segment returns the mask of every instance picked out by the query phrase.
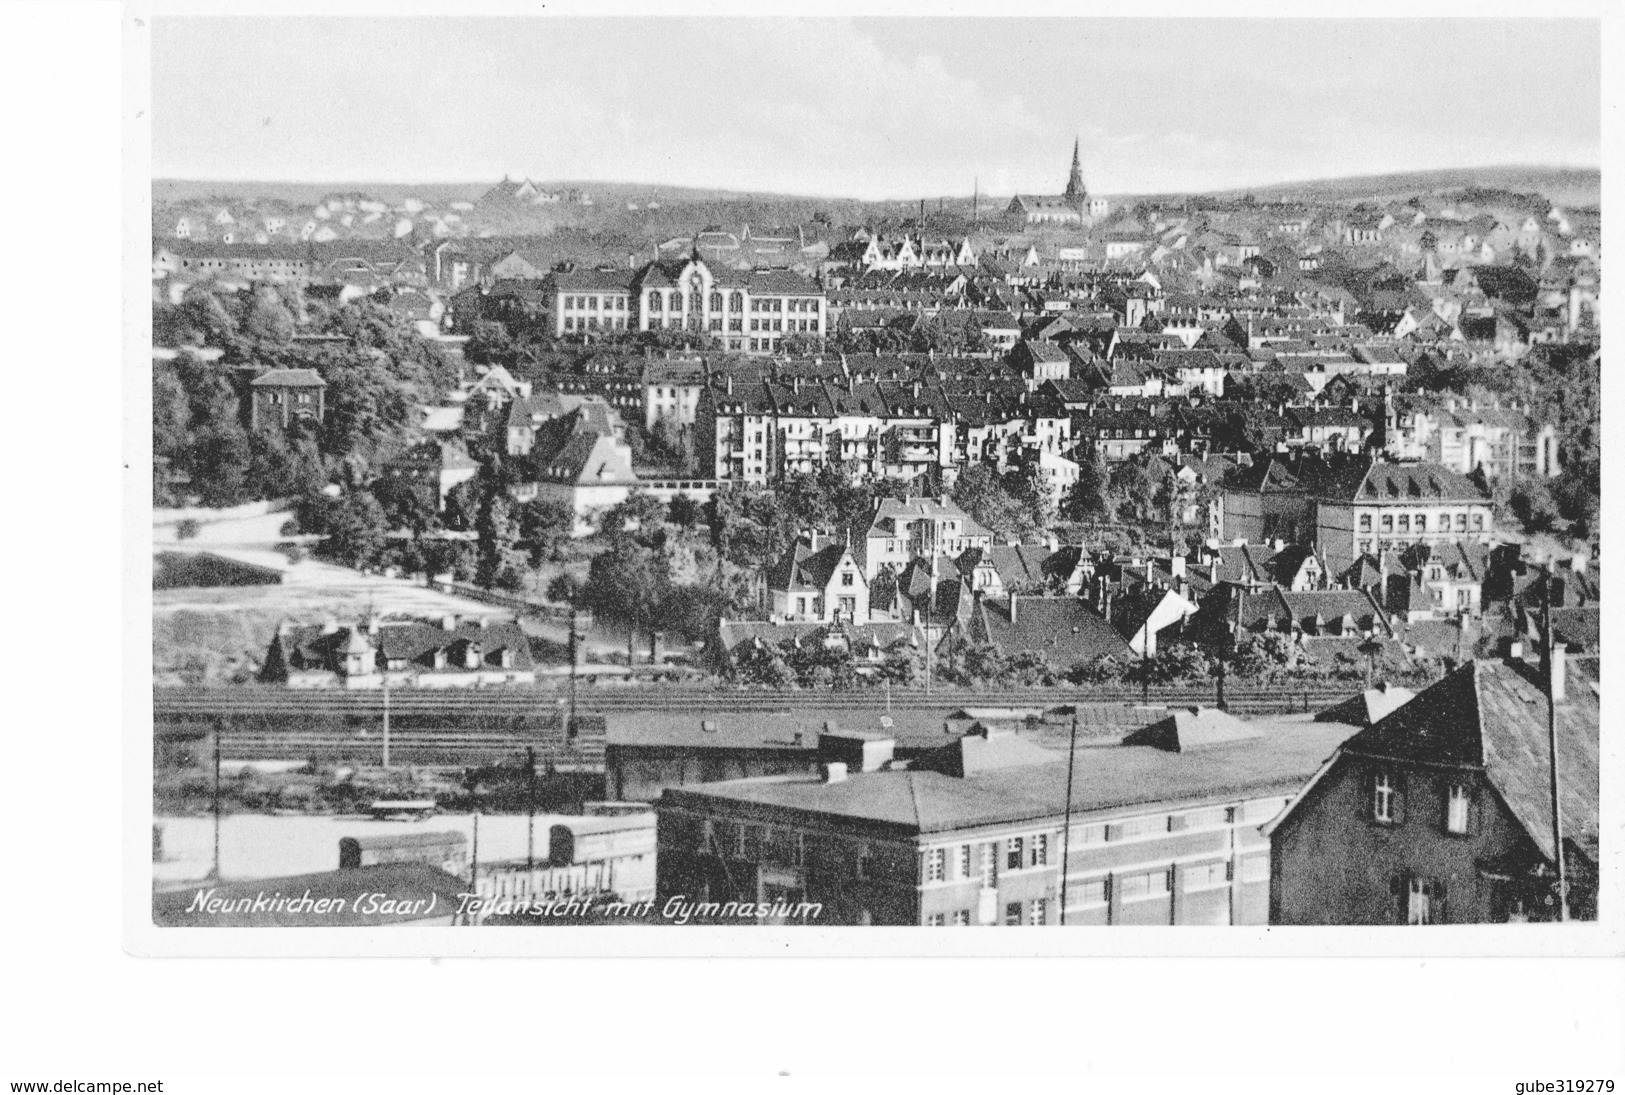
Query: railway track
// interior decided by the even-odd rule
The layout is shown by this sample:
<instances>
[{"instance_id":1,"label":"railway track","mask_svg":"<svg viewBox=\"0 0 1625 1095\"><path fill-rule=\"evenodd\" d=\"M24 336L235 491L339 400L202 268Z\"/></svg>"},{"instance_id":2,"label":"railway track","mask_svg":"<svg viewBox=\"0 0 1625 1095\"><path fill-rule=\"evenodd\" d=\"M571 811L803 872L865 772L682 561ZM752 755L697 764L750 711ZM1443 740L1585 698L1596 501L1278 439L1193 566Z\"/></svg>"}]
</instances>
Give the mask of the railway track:
<instances>
[{"instance_id":1,"label":"railway track","mask_svg":"<svg viewBox=\"0 0 1625 1095\"><path fill-rule=\"evenodd\" d=\"M990 692L894 690L889 695L879 690L839 692L785 691L727 691L629 688L610 690L583 689L576 709L584 713L641 711L708 712L792 710L803 707L877 709L892 706L929 710L986 707L1045 707L1072 703L1187 706L1216 706L1219 697L1214 689L1052 688ZM183 715L205 716L241 713L381 717L385 703L380 693L281 692L251 688L155 689L154 712L160 718ZM557 718L570 704L566 694L537 689L450 694L393 692L388 704L393 719L454 714L472 718ZM1224 690L1225 707L1238 713L1254 713L1320 710L1360 691L1358 682Z\"/></svg>"}]
</instances>

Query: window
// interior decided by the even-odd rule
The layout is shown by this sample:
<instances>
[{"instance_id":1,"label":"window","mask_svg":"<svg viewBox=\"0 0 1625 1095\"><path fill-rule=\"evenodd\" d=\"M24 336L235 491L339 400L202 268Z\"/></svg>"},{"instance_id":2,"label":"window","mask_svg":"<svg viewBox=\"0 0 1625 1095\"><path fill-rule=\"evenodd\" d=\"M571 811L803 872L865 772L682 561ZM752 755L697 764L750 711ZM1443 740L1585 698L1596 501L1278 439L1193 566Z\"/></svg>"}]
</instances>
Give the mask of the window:
<instances>
[{"instance_id":1,"label":"window","mask_svg":"<svg viewBox=\"0 0 1625 1095\"><path fill-rule=\"evenodd\" d=\"M1483 531L1485 527L1485 516L1481 513L1477 513L1473 515L1473 527L1474 531Z\"/></svg>"},{"instance_id":2,"label":"window","mask_svg":"<svg viewBox=\"0 0 1625 1095\"><path fill-rule=\"evenodd\" d=\"M1372 541L1368 539L1359 541L1359 549L1361 553L1370 553L1372 549Z\"/></svg>"},{"instance_id":3,"label":"window","mask_svg":"<svg viewBox=\"0 0 1625 1095\"><path fill-rule=\"evenodd\" d=\"M943 913L930 914L926 919L926 925L934 927L946 926L946 915Z\"/></svg>"},{"instance_id":4,"label":"window","mask_svg":"<svg viewBox=\"0 0 1625 1095\"><path fill-rule=\"evenodd\" d=\"M955 850L953 858L954 862L953 877L958 880L968 879L972 877L972 868L971 861L972 845L965 844L958 846Z\"/></svg>"},{"instance_id":5,"label":"window","mask_svg":"<svg viewBox=\"0 0 1625 1095\"><path fill-rule=\"evenodd\" d=\"M1398 790L1396 778L1390 771L1379 771L1372 779L1372 819L1378 822L1392 824L1398 820Z\"/></svg>"},{"instance_id":6,"label":"window","mask_svg":"<svg viewBox=\"0 0 1625 1095\"><path fill-rule=\"evenodd\" d=\"M743 310L743 298L742 293L738 291L734 291L729 296L729 310L738 312Z\"/></svg>"},{"instance_id":7,"label":"window","mask_svg":"<svg viewBox=\"0 0 1625 1095\"><path fill-rule=\"evenodd\" d=\"M943 882L946 877L946 849L936 848L927 851L925 857L925 882L930 883Z\"/></svg>"},{"instance_id":8,"label":"window","mask_svg":"<svg viewBox=\"0 0 1625 1095\"><path fill-rule=\"evenodd\" d=\"M1410 531L1410 517L1406 514L1402 514L1398 516L1398 531L1403 534L1408 534Z\"/></svg>"},{"instance_id":9,"label":"window","mask_svg":"<svg viewBox=\"0 0 1625 1095\"><path fill-rule=\"evenodd\" d=\"M841 585L849 587L854 585L854 574L849 571L844 571L841 576Z\"/></svg>"},{"instance_id":10,"label":"window","mask_svg":"<svg viewBox=\"0 0 1625 1095\"><path fill-rule=\"evenodd\" d=\"M1127 875L1121 879L1121 896L1124 901L1144 900L1166 896L1168 892L1168 872L1164 870Z\"/></svg>"},{"instance_id":11,"label":"window","mask_svg":"<svg viewBox=\"0 0 1625 1095\"><path fill-rule=\"evenodd\" d=\"M719 312L723 310L723 296L720 292L714 291L710 294L710 310Z\"/></svg>"},{"instance_id":12,"label":"window","mask_svg":"<svg viewBox=\"0 0 1625 1095\"><path fill-rule=\"evenodd\" d=\"M1188 867L1183 873L1183 890L1187 892L1218 887L1228 884L1230 880L1230 865L1227 861Z\"/></svg>"},{"instance_id":13,"label":"window","mask_svg":"<svg viewBox=\"0 0 1625 1095\"><path fill-rule=\"evenodd\" d=\"M1372 518L1370 514L1366 513L1359 516L1359 532L1368 533L1372 531Z\"/></svg>"},{"instance_id":14,"label":"window","mask_svg":"<svg viewBox=\"0 0 1625 1095\"><path fill-rule=\"evenodd\" d=\"M1038 834L1030 839L1028 853L1028 867L1034 867L1047 865L1048 838L1046 834Z\"/></svg>"},{"instance_id":15,"label":"window","mask_svg":"<svg viewBox=\"0 0 1625 1095\"><path fill-rule=\"evenodd\" d=\"M1381 517L1381 531L1384 533L1393 533L1393 516L1390 514L1383 514Z\"/></svg>"},{"instance_id":16,"label":"window","mask_svg":"<svg viewBox=\"0 0 1625 1095\"><path fill-rule=\"evenodd\" d=\"M1459 513L1455 515L1455 530L1458 532L1466 532L1468 528L1468 516L1464 513Z\"/></svg>"},{"instance_id":17,"label":"window","mask_svg":"<svg viewBox=\"0 0 1625 1095\"><path fill-rule=\"evenodd\" d=\"M652 312L659 312L663 311L663 294L656 292L649 295L649 310Z\"/></svg>"},{"instance_id":18,"label":"window","mask_svg":"<svg viewBox=\"0 0 1625 1095\"><path fill-rule=\"evenodd\" d=\"M1007 851L1006 860L1006 870L1021 870L1024 864L1024 841L1022 837L1009 838L1006 844Z\"/></svg>"},{"instance_id":19,"label":"window","mask_svg":"<svg viewBox=\"0 0 1625 1095\"><path fill-rule=\"evenodd\" d=\"M1109 897L1109 877L1103 876L1072 883L1068 894L1073 906L1091 907L1107 904Z\"/></svg>"},{"instance_id":20,"label":"window","mask_svg":"<svg viewBox=\"0 0 1625 1095\"><path fill-rule=\"evenodd\" d=\"M1453 834L1463 835L1467 834L1470 800L1469 788L1462 784L1451 784L1448 789L1447 798L1446 821L1447 831Z\"/></svg>"},{"instance_id":21,"label":"window","mask_svg":"<svg viewBox=\"0 0 1625 1095\"><path fill-rule=\"evenodd\" d=\"M1422 533L1427 531L1427 516L1424 514L1416 514L1414 520L1414 528L1416 532Z\"/></svg>"},{"instance_id":22,"label":"window","mask_svg":"<svg viewBox=\"0 0 1625 1095\"><path fill-rule=\"evenodd\" d=\"M1406 909L1406 923L1410 925L1426 925L1434 923L1435 909L1434 910L1435 885L1431 880L1423 878L1410 878L1408 886Z\"/></svg>"},{"instance_id":23,"label":"window","mask_svg":"<svg viewBox=\"0 0 1625 1095\"><path fill-rule=\"evenodd\" d=\"M955 910L952 914L952 926L970 926L971 922L970 914L969 910L960 909L962 910Z\"/></svg>"},{"instance_id":24,"label":"window","mask_svg":"<svg viewBox=\"0 0 1625 1095\"><path fill-rule=\"evenodd\" d=\"M1019 902L1010 902L1005 905L1004 925L1009 926L1021 926L1023 919L1023 905Z\"/></svg>"},{"instance_id":25,"label":"window","mask_svg":"<svg viewBox=\"0 0 1625 1095\"><path fill-rule=\"evenodd\" d=\"M1047 898L1034 898L1029 904L1028 921L1028 926L1043 926L1047 923L1048 907Z\"/></svg>"},{"instance_id":26,"label":"window","mask_svg":"<svg viewBox=\"0 0 1625 1095\"><path fill-rule=\"evenodd\" d=\"M1075 826L1072 831L1071 838L1072 844L1087 845L1104 843L1106 839L1106 826L1096 825Z\"/></svg>"},{"instance_id":27,"label":"window","mask_svg":"<svg viewBox=\"0 0 1625 1095\"><path fill-rule=\"evenodd\" d=\"M873 878L874 868L873 855L868 845L864 844L858 846L854 859L856 876L861 879Z\"/></svg>"},{"instance_id":28,"label":"window","mask_svg":"<svg viewBox=\"0 0 1625 1095\"><path fill-rule=\"evenodd\" d=\"M998 880L998 854L999 850L997 842L989 842L984 846L981 867L981 885L987 888L996 887Z\"/></svg>"}]
</instances>

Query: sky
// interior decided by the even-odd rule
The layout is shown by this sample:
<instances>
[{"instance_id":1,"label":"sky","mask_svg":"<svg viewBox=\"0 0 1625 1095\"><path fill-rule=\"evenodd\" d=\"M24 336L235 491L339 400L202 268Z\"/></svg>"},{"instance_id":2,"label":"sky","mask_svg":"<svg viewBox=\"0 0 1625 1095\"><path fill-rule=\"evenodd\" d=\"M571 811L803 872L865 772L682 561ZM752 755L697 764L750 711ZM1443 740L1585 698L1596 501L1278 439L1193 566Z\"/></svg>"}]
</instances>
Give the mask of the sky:
<instances>
[{"instance_id":1,"label":"sky","mask_svg":"<svg viewBox=\"0 0 1625 1095\"><path fill-rule=\"evenodd\" d=\"M502 177L634 182L868 199L1057 192L1064 186L1074 137L1082 140L1085 181L1097 195L1197 191L1395 171L1513 164L1598 167L1601 156L1600 26L1597 20L1514 19L950 19L204 18L171 16L154 19L152 45L153 175L166 178L340 182L494 181Z\"/></svg>"}]
</instances>

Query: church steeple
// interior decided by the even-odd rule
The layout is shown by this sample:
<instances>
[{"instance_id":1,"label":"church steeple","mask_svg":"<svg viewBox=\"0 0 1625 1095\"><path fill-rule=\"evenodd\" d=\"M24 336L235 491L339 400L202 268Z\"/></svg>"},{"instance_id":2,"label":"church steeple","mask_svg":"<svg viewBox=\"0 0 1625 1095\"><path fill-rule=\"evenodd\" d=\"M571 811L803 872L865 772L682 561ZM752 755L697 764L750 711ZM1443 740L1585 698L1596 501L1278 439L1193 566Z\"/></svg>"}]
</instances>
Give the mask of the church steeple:
<instances>
[{"instance_id":1,"label":"church steeple","mask_svg":"<svg viewBox=\"0 0 1625 1095\"><path fill-rule=\"evenodd\" d=\"M1075 138L1074 148L1068 184L1064 192L1064 198L1071 202L1081 204L1087 201L1087 192L1082 176L1079 139Z\"/></svg>"}]
</instances>

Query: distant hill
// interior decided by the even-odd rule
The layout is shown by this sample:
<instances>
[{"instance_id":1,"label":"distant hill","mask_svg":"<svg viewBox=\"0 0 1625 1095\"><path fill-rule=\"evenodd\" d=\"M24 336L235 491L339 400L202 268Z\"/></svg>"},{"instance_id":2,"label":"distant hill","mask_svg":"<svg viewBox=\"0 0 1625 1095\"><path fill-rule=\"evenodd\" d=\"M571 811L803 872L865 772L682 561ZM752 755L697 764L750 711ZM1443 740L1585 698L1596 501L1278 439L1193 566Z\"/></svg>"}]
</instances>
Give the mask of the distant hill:
<instances>
[{"instance_id":1,"label":"distant hill","mask_svg":"<svg viewBox=\"0 0 1625 1095\"><path fill-rule=\"evenodd\" d=\"M1348 202L1353 201L1384 201L1473 187L1501 189L1522 193L1538 193L1559 205L1592 206L1600 204L1601 176L1600 169L1577 167L1500 166L1476 168L1459 168L1306 181L1233 189L1213 196L1239 197L1247 193L1262 201Z\"/></svg>"}]
</instances>

